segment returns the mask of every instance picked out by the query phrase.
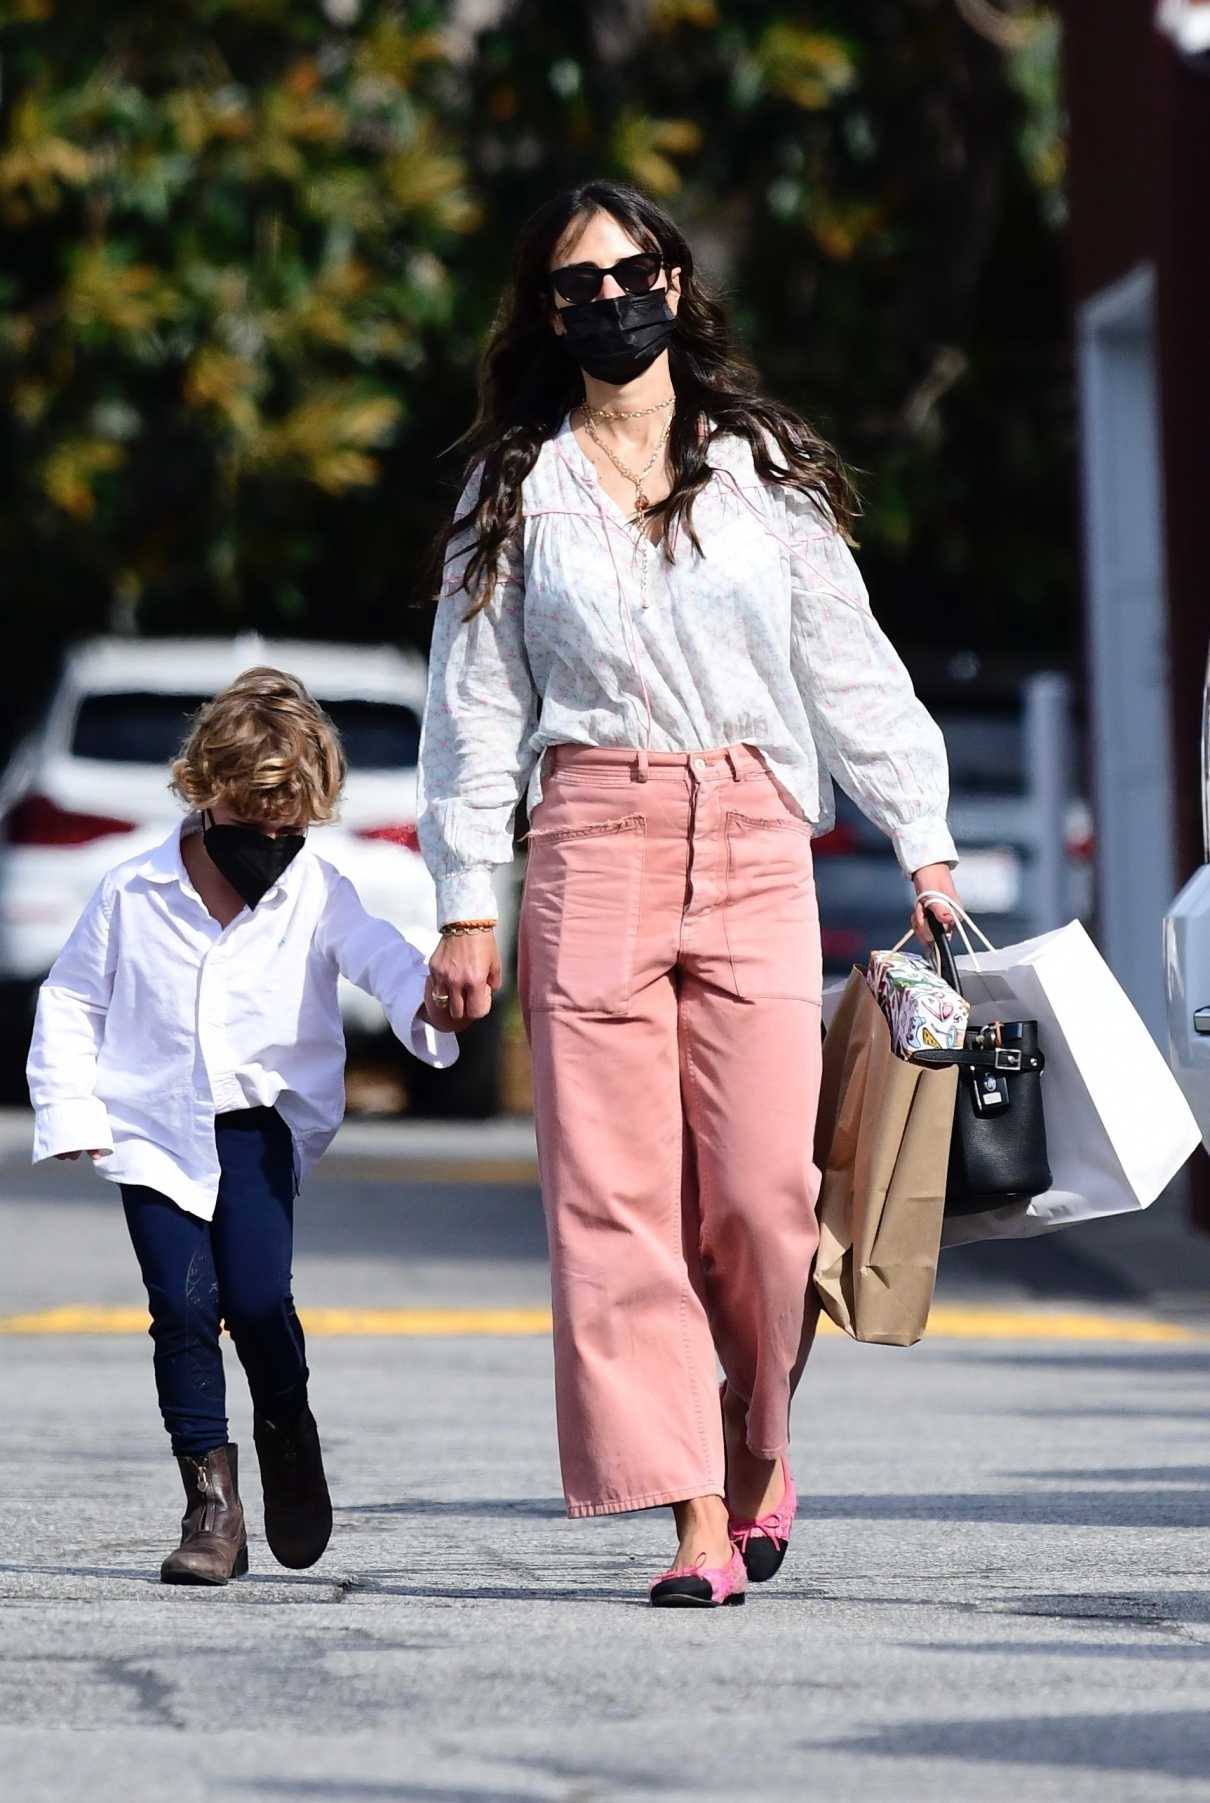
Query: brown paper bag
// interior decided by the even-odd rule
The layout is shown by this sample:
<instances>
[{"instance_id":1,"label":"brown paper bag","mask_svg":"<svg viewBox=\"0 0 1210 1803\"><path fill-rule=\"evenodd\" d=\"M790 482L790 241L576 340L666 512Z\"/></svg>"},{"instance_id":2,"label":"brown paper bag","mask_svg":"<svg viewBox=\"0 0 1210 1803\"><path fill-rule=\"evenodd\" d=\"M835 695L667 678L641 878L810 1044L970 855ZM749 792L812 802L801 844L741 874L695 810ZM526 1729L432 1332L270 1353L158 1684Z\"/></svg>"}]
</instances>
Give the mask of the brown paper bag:
<instances>
[{"instance_id":1,"label":"brown paper bag","mask_svg":"<svg viewBox=\"0 0 1210 1803\"><path fill-rule=\"evenodd\" d=\"M853 970L825 1041L815 1155L822 1177L819 1204L820 1242L814 1280L826 1312L851 1338L883 1344L910 1345L921 1338L927 1322L935 1284L958 1075L957 1068L928 1070L894 1055L888 1024L861 971Z\"/></svg>"}]
</instances>

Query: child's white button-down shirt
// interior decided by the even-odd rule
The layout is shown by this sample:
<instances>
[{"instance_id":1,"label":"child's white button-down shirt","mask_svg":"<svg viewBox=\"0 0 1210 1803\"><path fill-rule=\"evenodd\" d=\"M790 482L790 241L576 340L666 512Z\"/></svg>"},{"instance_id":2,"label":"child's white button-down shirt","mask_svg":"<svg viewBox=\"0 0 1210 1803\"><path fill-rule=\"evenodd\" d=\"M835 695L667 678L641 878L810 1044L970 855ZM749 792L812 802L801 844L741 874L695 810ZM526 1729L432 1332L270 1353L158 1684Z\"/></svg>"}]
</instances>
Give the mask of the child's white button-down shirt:
<instances>
[{"instance_id":1,"label":"child's white button-down shirt","mask_svg":"<svg viewBox=\"0 0 1210 1803\"><path fill-rule=\"evenodd\" d=\"M154 1188L195 1216L213 1218L219 1181L214 1115L253 1106L275 1106L293 1133L298 1181L327 1148L343 1116L345 1047L337 990L341 975L380 1000L396 1035L424 1062L445 1069L458 1057L456 1039L436 1031L419 1015L428 965L421 952L391 925L366 913L352 884L306 845L254 910L245 907L225 929L210 915L186 872L179 843L192 818L155 849L118 866L102 880L41 989L27 1069L35 1113L34 1162L66 1151L103 1149L97 1168L108 1180Z\"/></svg>"}]
</instances>

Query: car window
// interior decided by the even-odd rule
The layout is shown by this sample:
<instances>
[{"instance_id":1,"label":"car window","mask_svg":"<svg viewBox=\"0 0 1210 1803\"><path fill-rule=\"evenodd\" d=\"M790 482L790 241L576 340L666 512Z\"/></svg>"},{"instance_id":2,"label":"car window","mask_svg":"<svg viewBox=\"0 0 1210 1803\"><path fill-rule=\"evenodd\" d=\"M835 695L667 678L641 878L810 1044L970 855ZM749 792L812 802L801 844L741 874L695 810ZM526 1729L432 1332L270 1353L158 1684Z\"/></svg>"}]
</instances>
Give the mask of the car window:
<instances>
[{"instance_id":1,"label":"car window","mask_svg":"<svg viewBox=\"0 0 1210 1803\"><path fill-rule=\"evenodd\" d=\"M341 734L350 768L356 770L393 770L415 766L419 757L420 717L404 704L356 699L323 702Z\"/></svg>"},{"instance_id":2,"label":"car window","mask_svg":"<svg viewBox=\"0 0 1210 1803\"><path fill-rule=\"evenodd\" d=\"M190 719L207 698L199 695L140 692L115 692L85 696L80 704L70 747L75 756L98 761L162 765L175 756L188 729ZM410 768L417 762L420 724L417 713L404 704L353 698L323 703L343 737L350 770Z\"/></svg>"},{"instance_id":3,"label":"car window","mask_svg":"<svg viewBox=\"0 0 1210 1803\"><path fill-rule=\"evenodd\" d=\"M197 695L136 692L114 692L84 696L80 704L70 748L77 757L109 762L164 764L176 754L187 731L190 719L205 698Z\"/></svg>"}]
</instances>

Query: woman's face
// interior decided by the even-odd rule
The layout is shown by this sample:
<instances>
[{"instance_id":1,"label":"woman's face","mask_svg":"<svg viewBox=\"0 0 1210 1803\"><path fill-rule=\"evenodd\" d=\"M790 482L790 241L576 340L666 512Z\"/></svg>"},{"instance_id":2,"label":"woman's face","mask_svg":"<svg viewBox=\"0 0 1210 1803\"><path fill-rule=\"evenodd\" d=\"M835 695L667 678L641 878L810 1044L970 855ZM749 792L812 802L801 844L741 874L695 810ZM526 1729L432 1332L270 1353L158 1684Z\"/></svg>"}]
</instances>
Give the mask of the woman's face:
<instances>
[{"instance_id":1,"label":"woman's face","mask_svg":"<svg viewBox=\"0 0 1210 1803\"><path fill-rule=\"evenodd\" d=\"M646 252L650 247L636 241L612 215L605 211L597 211L573 221L552 255L550 266L552 270L571 264L593 263L602 270L608 270L622 259ZM652 292L666 290L668 308L675 316L680 301L679 268L659 273ZM606 275L594 299L617 299L627 292L612 275ZM565 329L559 315L569 303L552 288L553 305L551 315L552 328L557 335L564 336Z\"/></svg>"}]
</instances>

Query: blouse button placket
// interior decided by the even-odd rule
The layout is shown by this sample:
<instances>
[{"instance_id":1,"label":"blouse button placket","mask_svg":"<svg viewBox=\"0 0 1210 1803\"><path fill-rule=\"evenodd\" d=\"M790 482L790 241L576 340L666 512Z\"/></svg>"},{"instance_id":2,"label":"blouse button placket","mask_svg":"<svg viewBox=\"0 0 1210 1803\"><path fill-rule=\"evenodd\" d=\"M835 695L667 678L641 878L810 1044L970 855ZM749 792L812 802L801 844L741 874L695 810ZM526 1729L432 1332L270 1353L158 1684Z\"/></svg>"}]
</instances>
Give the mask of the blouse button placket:
<instances>
[{"instance_id":1,"label":"blouse button placket","mask_svg":"<svg viewBox=\"0 0 1210 1803\"><path fill-rule=\"evenodd\" d=\"M640 548L641 554L639 562L639 596L640 608L644 610L649 606L650 597L651 561L656 547L644 531Z\"/></svg>"}]
</instances>

